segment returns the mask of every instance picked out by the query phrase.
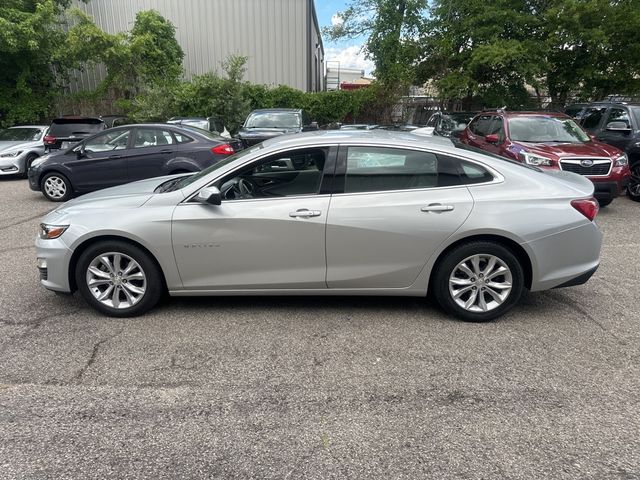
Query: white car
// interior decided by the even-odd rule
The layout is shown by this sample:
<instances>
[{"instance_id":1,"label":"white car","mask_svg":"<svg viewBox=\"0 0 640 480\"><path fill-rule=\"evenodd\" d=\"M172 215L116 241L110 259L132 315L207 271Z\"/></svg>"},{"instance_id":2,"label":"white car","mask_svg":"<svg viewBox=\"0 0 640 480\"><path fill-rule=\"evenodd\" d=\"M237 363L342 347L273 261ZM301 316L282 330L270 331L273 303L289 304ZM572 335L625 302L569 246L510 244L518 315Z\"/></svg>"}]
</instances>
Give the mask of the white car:
<instances>
[{"instance_id":1,"label":"white car","mask_svg":"<svg viewBox=\"0 0 640 480\"><path fill-rule=\"evenodd\" d=\"M26 125L8 128L0 131L0 175L22 175L26 177L29 168L33 160L43 155L45 150L43 139L48 129L48 126L36 125Z\"/></svg>"}]
</instances>

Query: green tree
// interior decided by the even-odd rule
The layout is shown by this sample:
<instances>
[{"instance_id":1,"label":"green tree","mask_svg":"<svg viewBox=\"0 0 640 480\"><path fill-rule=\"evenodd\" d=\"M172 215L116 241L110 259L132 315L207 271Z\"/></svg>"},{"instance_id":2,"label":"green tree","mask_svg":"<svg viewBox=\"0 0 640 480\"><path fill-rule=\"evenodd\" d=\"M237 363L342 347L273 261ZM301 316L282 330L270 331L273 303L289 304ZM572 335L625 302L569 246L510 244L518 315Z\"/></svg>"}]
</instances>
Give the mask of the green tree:
<instances>
[{"instance_id":1,"label":"green tree","mask_svg":"<svg viewBox=\"0 0 640 480\"><path fill-rule=\"evenodd\" d=\"M60 27L60 16L71 0L3 0L0 4L0 126L6 126L18 123L36 122L48 114L54 97L58 80L65 74L69 67L69 59L62 54L67 35Z\"/></svg>"},{"instance_id":2,"label":"green tree","mask_svg":"<svg viewBox=\"0 0 640 480\"><path fill-rule=\"evenodd\" d=\"M419 39L424 25L427 0L352 0L344 11L337 13L343 22L324 29L324 33L332 40L350 38L367 37L363 48L367 56L375 62L375 76L384 85L388 87L411 83L414 79L416 62L421 52Z\"/></svg>"}]
</instances>

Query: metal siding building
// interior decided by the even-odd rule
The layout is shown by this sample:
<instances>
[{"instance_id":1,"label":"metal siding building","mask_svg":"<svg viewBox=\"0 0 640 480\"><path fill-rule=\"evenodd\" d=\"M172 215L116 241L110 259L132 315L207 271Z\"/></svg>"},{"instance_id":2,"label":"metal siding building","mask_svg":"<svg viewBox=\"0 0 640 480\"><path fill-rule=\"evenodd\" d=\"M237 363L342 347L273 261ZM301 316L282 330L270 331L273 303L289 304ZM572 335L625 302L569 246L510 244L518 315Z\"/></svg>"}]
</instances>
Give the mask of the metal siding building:
<instances>
[{"instance_id":1,"label":"metal siding building","mask_svg":"<svg viewBox=\"0 0 640 480\"><path fill-rule=\"evenodd\" d=\"M183 63L186 78L212 71L220 71L220 63L232 54L248 56L246 79L250 82L269 85L285 85L305 91L318 91L324 89L324 51L313 0L91 0L86 4L76 0L75 5L92 17L96 24L108 33L128 31L132 28L136 13L142 10L156 10L176 27L176 37L185 54ZM72 91L91 89L96 87L105 74L103 67L80 73L70 86Z\"/></svg>"}]
</instances>

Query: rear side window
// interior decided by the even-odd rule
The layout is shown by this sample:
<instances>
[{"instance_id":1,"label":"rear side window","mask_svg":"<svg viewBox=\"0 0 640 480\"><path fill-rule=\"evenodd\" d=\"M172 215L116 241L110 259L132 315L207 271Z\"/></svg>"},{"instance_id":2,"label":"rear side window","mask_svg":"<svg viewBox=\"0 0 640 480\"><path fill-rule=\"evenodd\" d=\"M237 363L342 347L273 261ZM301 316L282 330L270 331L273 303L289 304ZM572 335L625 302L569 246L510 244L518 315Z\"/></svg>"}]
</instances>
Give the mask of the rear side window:
<instances>
[{"instance_id":1,"label":"rear side window","mask_svg":"<svg viewBox=\"0 0 640 480\"><path fill-rule=\"evenodd\" d=\"M178 144L180 144L187 143L194 141L192 138L182 133L178 132L174 132L174 135Z\"/></svg>"},{"instance_id":2,"label":"rear side window","mask_svg":"<svg viewBox=\"0 0 640 480\"><path fill-rule=\"evenodd\" d=\"M154 129L137 129L134 138L134 144L133 148L143 148L174 144L174 141L172 135L168 130Z\"/></svg>"},{"instance_id":3,"label":"rear side window","mask_svg":"<svg viewBox=\"0 0 640 480\"><path fill-rule=\"evenodd\" d=\"M88 135L99 132L105 129L105 125L103 121L97 119L84 121L61 119L53 120L48 134L55 137L68 137L76 135Z\"/></svg>"},{"instance_id":4,"label":"rear side window","mask_svg":"<svg viewBox=\"0 0 640 480\"><path fill-rule=\"evenodd\" d=\"M628 113L625 109L617 108L612 108L609 112L607 123L613 122L615 121L619 122L623 122L628 126L626 127L631 127L630 119Z\"/></svg>"}]
</instances>

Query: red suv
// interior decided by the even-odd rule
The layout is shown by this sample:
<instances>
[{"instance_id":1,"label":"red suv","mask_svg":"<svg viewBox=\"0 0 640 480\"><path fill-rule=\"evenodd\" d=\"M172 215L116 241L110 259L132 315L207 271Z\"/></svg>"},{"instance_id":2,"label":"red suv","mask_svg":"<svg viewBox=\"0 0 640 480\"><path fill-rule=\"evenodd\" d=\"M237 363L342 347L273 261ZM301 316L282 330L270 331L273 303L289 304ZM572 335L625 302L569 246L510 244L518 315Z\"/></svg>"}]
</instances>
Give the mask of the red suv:
<instances>
[{"instance_id":1,"label":"red suv","mask_svg":"<svg viewBox=\"0 0 640 480\"><path fill-rule=\"evenodd\" d=\"M545 169L559 169L583 175L590 179L595 185L595 195L602 207L608 205L617 196L622 193L629 181L630 175L627 156L618 148L596 141L568 116L560 113L538 112L518 112L494 111L482 113L476 116L459 136L459 140L463 143L501 156Z\"/></svg>"}]
</instances>

